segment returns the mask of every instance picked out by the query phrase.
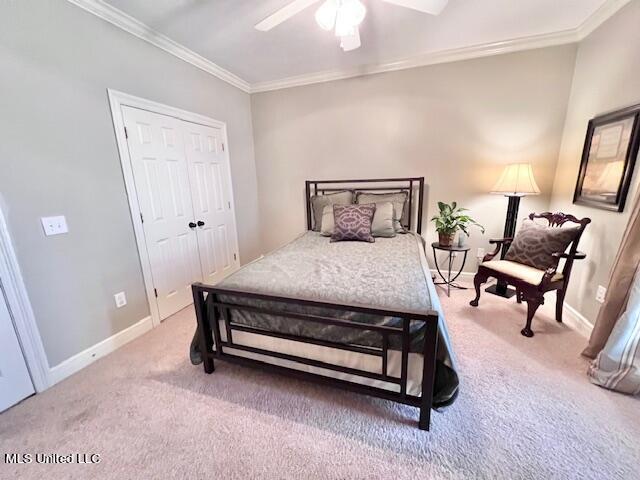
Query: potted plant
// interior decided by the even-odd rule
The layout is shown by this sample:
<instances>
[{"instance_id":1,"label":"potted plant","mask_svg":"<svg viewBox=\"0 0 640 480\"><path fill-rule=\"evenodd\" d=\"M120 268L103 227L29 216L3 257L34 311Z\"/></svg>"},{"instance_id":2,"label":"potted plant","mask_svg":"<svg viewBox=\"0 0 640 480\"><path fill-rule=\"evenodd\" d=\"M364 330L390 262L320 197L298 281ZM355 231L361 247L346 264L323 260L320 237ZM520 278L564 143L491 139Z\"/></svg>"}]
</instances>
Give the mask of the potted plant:
<instances>
[{"instance_id":1,"label":"potted plant","mask_svg":"<svg viewBox=\"0 0 640 480\"><path fill-rule=\"evenodd\" d=\"M456 232L459 230L469 235L468 230L470 226L474 225L480 228L484 234L484 227L478 223L466 213L468 209L457 206L456 201L449 204L442 202L438 202L439 214L433 217L431 221L435 222L436 230L439 236L439 245L445 247L452 247Z\"/></svg>"}]
</instances>

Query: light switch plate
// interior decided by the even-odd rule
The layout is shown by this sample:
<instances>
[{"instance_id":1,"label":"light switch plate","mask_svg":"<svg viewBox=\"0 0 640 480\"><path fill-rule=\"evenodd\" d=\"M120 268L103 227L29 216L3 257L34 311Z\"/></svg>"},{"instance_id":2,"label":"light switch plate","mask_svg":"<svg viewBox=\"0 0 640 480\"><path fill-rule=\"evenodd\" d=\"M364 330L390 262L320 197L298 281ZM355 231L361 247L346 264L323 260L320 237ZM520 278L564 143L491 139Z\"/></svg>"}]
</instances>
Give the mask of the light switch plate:
<instances>
[{"instance_id":1,"label":"light switch plate","mask_svg":"<svg viewBox=\"0 0 640 480\"><path fill-rule=\"evenodd\" d=\"M65 216L53 216L51 217L42 217L41 220L44 231L47 236L63 234L68 232L68 229Z\"/></svg>"},{"instance_id":2,"label":"light switch plate","mask_svg":"<svg viewBox=\"0 0 640 480\"><path fill-rule=\"evenodd\" d=\"M605 299L607 289L603 285L599 285L597 289L596 296L596 301L600 303L603 303Z\"/></svg>"},{"instance_id":3,"label":"light switch plate","mask_svg":"<svg viewBox=\"0 0 640 480\"><path fill-rule=\"evenodd\" d=\"M114 295L114 298L117 308L120 308L126 305L127 303L125 292L119 292Z\"/></svg>"}]
</instances>

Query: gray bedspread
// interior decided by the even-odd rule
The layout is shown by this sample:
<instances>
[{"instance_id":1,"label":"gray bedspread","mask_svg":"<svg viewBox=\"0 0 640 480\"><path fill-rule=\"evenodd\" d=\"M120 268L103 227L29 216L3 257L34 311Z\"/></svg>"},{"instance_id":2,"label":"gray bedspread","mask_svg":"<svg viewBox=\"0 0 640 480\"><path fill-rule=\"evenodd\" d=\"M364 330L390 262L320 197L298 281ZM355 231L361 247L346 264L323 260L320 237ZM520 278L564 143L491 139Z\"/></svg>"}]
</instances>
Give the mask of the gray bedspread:
<instances>
[{"instance_id":1,"label":"gray bedspread","mask_svg":"<svg viewBox=\"0 0 640 480\"><path fill-rule=\"evenodd\" d=\"M452 347L443 314L428 267L421 237L413 234L399 235L393 238L376 238L375 243L355 242L331 242L316 232L307 232L285 246L245 266L218 284L221 288L340 304L355 305L391 310L421 312L437 311L439 315L439 331L434 406L442 406L451 403L457 395L458 381ZM232 321L271 331L298 335L347 344L381 347L381 337L378 333L293 319L276 315L259 314L236 310L232 312ZM283 312L305 312L378 325L401 326L401 320L397 318L295 305L229 296L225 296L222 300L231 303L274 308ZM411 352L421 352L423 344L423 322L411 322ZM390 348L400 349L400 336L390 336Z\"/></svg>"}]
</instances>

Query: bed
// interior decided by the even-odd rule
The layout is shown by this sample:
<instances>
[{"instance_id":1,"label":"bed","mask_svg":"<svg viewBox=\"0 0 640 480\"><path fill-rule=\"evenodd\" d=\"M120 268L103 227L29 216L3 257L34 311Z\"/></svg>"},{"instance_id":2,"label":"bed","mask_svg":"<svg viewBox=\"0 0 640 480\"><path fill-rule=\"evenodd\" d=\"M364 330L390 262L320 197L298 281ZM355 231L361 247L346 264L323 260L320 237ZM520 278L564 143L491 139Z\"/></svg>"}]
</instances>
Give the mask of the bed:
<instances>
[{"instance_id":1,"label":"bed","mask_svg":"<svg viewBox=\"0 0 640 480\"><path fill-rule=\"evenodd\" d=\"M213 287L198 283L192 286L198 326L192 347L202 361L206 373L214 372L214 358L270 370L413 406L420 408L418 428L429 430L431 409L450 405L458 394L458 379L454 357L445 321L425 255L424 242L420 235L424 187L424 177L393 179L324 181L307 181L305 185L307 221L307 231L277 250L243 267ZM346 188L365 192L407 192L407 213L401 221L408 232L391 238L376 238L375 243L353 242L332 242L320 233L312 230L311 198L315 195L326 195Z\"/></svg>"}]
</instances>

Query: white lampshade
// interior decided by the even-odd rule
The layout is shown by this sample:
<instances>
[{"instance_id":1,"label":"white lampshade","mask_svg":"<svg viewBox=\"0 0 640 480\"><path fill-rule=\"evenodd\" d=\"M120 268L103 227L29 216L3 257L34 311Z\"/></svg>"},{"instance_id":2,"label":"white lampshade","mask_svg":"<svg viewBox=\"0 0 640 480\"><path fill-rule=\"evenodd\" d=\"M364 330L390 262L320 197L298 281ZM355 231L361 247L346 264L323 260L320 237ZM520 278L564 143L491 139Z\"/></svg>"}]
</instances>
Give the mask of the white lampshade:
<instances>
[{"instance_id":1,"label":"white lampshade","mask_svg":"<svg viewBox=\"0 0 640 480\"><path fill-rule=\"evenodd\" d=\"M491 192L494 194L500 194L508 196L515 196L536 195L541 192L534 178L531 165L529 164L512 164L506 166L501 176Z\"/></svg>"}]
</instances>

